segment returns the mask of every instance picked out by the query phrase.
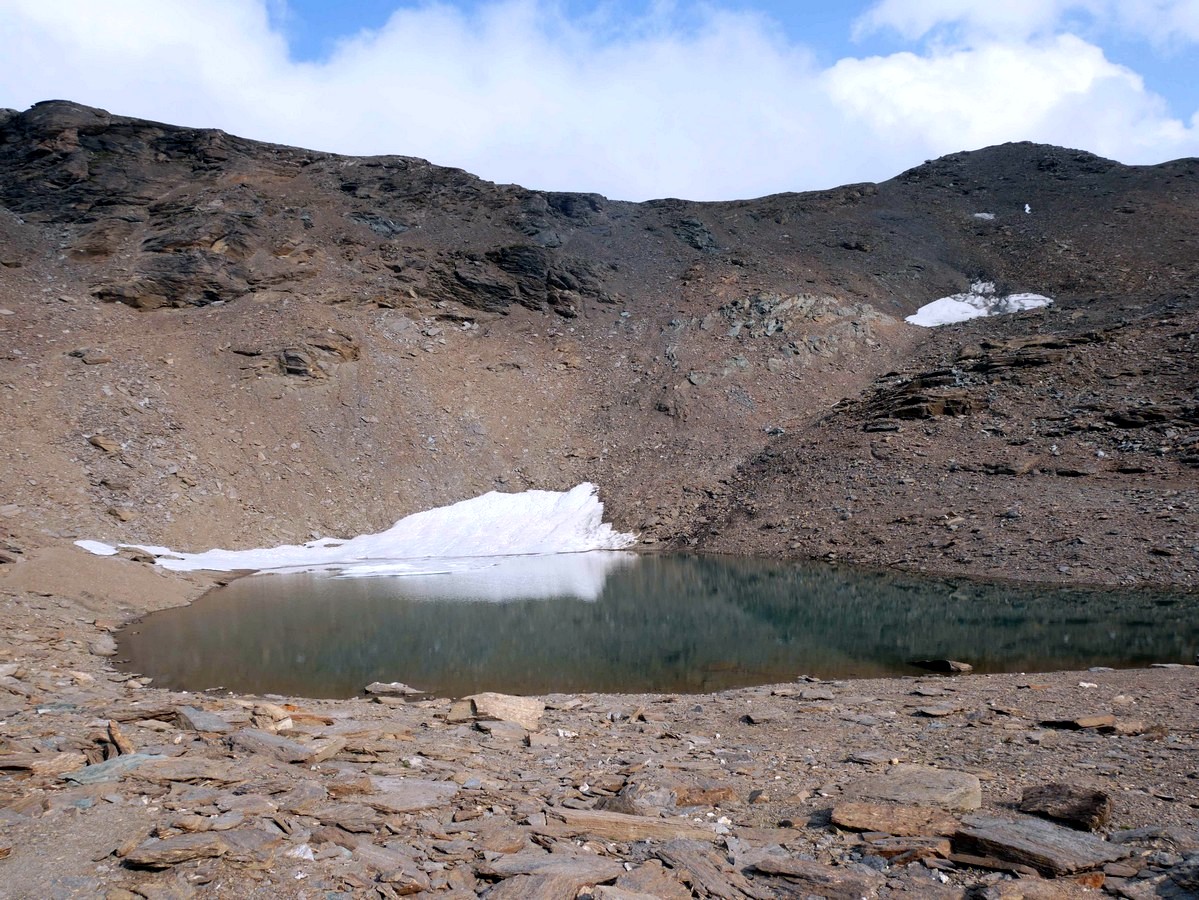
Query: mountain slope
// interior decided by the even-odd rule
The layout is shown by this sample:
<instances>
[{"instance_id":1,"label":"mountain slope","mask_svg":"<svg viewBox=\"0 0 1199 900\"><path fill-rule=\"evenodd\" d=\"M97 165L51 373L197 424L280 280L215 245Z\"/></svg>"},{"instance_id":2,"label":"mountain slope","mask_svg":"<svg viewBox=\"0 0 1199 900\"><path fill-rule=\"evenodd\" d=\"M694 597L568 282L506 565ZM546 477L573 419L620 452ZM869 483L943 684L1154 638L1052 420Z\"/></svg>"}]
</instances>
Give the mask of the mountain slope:
<instances>
[{"instance_id":1,"label":"mountain slope","mask_svg":"<svg viewBox=\"0 0 1199 900\"><path fill-rule=\"evenodd\" d=\"M9 399L0 414L11 542L23 546L75 535L186 546L249 545L379 529L407 513L495 489L558 488L595 480L618 526L685 546L787 555L835 553L879 563L1068 578L1049 550L1026 571L993 565L978 553L923 553L924 534L858 527L841 470L853 458L883 485L915 478L912 498L881 489L869 494L874 519L903 518L921 506L940 507L997 477L962 466L990 456L999 417L1009 446L1105 460L1096 475L1012 477L983 493L991 506L1033 500L1054 484L1085 509L1110 504L1109 489L1149 492L1129 508L1150 510L1176 489L1189 505L1161 536L1137 516L1136 530L1158 549L1139 570L1082 572L1090 580L1193 580L1196 551L1169 536L1195 530L1193 488L1195 294L1199 288L1199 160L1130 168L1080 152L1020 143L937 159L884 183L715 204L665 200L639 204L497 184L409 157L341 157L127 118L57 100L0 116L0 307L0 380ZM901 322L920 305L979 279L1055 297L1053 309L929 332ZM1028 336L1054 344L1037 364L992 365ZM1016 547L1054 522L1023 504L1028 533L996 535ZM1053 416L1079 419L1080 409L1104 430L1051 433ZM904 453L870 452L884 438L907 441L917 428L921 439ZM812 512L811 533L781 525L796 506ZM928 493L953 458L956 466L934 505ZM969 416L957 405L936 399L955 390L968 394ZM926 453L934 468L913 467L907 453Z\"/></svg>"}]
</instances>

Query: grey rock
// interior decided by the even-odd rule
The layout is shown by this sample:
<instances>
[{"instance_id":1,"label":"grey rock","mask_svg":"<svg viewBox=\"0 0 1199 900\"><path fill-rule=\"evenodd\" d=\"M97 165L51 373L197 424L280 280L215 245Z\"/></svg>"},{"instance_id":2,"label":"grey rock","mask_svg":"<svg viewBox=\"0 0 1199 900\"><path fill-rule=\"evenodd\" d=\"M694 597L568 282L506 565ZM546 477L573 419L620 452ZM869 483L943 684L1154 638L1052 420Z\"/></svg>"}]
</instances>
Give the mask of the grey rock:
<instances>
[{"instance_id":1,"label":"grey rock","mask_svg":"<svg viewBox=\"0 0 1199 900\"><path fill-rule=\"evenodd\" d=\"M969 811L981 807L981 784L976 776L958 771L915 765L897 765L883 775L864 779L849 786L845 793L849 797L871 800L880 800L918 806L931 806L949 810Z\"/></svg>"},{"instance_id":2,"label":"grey rock","mask_svg":"<svg viewBox=\"0 0 1199 900\"><path fill-rule=\"evenodd\" d=\"M221 734L231 732L232 726L218 715L194 707L184 706L177 709L177 717L181 727L196 731Z\"/></svg>"},{"instance_id":3,"label":"grey rock","mask_svg":"<svg viewBox=\"0 0 1199 900\"><path fill-rule=\"evenodd\" d=\"M953 837L954 852L997 858L1015 864L1029 866L1049 875L1067 875L1095 869L1128 856L1128 851L1092 835L1078 832L1038 819L1031 818L1015 821L979 816L967 820Z\"/></svg>"},{"instance_id":4,"label":"grey rock","mask_svg":"<svg viewBox=\"0 0 1199 900\"><path fill-rule=\"evenodd\" d=\"M166 759L166 756L142 753L136 753L116 757L94 765L88 766L62 776L64 780L80 784L95 784L118 781L144 763Z\"/></svg>"},{"instance_id":5,"label":"grey rock","mask_svg":"<svg viewBox=\"0 0 1199 900\"><path fill-rule=\"evenodd\" d=\"M284 762L297 763L307 761L311 754L311 748L297 742L266 732L255 729L243 729L231 735L227 740L231 748L251 753L271 756Z\"/></svg>"}]
</instances>

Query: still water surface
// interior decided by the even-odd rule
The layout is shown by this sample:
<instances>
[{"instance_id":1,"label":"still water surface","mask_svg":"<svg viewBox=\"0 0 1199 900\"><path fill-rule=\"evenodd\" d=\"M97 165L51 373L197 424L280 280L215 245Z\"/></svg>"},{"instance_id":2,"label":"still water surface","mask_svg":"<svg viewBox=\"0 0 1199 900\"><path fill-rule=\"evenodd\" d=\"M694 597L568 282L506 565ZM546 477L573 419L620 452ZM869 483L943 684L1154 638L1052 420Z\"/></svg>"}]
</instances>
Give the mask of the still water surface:
<instances>
[{"instance_id":1,"label":"still water surface","mask_svg":"<svg viewBox=\"0 0 1199 900\"><path fill-rule=\"evenodd\" d=\"M798 676L847 677L916 674L912 659L949 658L970 662L979 671L1039 671L1193 661L1199 642L1199 594L1085 590L924 579L894 574L727 558L588 553L472 561L467 571L402 577L339 577L329 574L259 575L238 579L183 608L156 612L117 635L122 669L155 676L157 686L193 690L216 689L320 697L350 697L373 681L401 681L443 697L487 690L521 694L560 692L701 692L792 680Z\"/></svg>"}]
</instances>

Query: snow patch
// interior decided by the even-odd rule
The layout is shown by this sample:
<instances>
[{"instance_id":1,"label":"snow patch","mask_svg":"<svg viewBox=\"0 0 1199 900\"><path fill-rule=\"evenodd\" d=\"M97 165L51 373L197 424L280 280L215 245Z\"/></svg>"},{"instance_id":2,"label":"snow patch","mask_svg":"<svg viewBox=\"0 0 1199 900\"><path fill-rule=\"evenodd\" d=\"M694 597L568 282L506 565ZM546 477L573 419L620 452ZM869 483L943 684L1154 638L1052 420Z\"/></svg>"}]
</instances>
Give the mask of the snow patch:
<instances>
[{"instance_id":1,"label":"snow patch","mask_svg":"<svg viewBox=\"0 0 1199 900\"><path fill-rule=\"evenodd\" d=\"M987 221L991 221L996 218L993 213L985 212L979 212L972 214L973 218Z\"/></svg>"},{"instance_id":2,"label":"snow patch","mask_svg":"<svg viewBox=\"0 0 1199 900\"><path fill-rule=\"evenodd\" d=\"M916 313L905 318L905 322L922 327L933 327L961 322L980 317L1008 314L1048 306L1054 302L1051 298L1032 293L1018 293L1006 295L997 295L995 283L978 281L972 284L970 291L938 299L919 308Z\"/></svg>"},{"instance_id":3,"label":"snow patch","mask_svg":"<svg viewBox=\"0 0 1199 900\"><path fill-rule=\"evenodd\" d=\"M89 540L77 540L74 544L96 555L105 556L115 555L119 552L117 548L99 541Z\"/></svg>"},{"instance_id":4,"label":"snow patch","mask_svg":"<svg viewBox=\"0 0 1199 900\"><path fill-rule=\"evenodd\" d=\"M481 567L480 558L624 549L635 542L636 535L617 532L603 520L603 508L594 485L585 482L566 492L532 490L521 493L491 492L473 499L407 516L385 531L344 540L324 538L304 544L238 551L215 549L198 553L176 551L165 547L122 544L154 555L157 566L177 571L207 570L214 571L336 571L349 575L416 575L465 571ZM118 549L96 541L77 541L76 545L99 555L112 555Z\"/></svg>"}]
</instances>

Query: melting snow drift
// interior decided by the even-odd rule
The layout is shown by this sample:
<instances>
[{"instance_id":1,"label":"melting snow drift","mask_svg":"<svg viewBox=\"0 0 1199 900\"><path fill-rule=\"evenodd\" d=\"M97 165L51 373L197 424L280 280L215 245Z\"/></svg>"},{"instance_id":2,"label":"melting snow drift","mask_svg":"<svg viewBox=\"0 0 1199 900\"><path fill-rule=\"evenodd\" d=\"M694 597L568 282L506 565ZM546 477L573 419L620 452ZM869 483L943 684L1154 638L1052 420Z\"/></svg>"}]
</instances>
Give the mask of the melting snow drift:
<instances>
[{"instance_id":1,"label":"melting snow drift","mask_svg":"<svg viewBox=\"0 0 1199 900\"><path fill-rule=\"evenodd\" d=\"M566 492L532 490L521 493L491 492L473 499L407 516L385 531L344 540L325 538L304 544L238 551L215 549L199 553L187 553L156 546L124 545L155 555L158 566L177 571L287 570L292 571L337 570L346 575L428 574L477 568L483 564L476 558L624 549L636 541L636 535L618 532L603 521L603 508L594 485L585 482ZM95 541L76 541L77 546L99 555L113 555L117 548Z\"/></svg>"},{"instance_id":2,"label":"melting snow drift","mask_svg":"<svg viewBox=\"0 0 1199 900\"><path fill-rule=\"evenodd\" d=\"M1048 306L1054 302L1051 298L1031 293L1019 293L1001 296L996 294L995 283L978 281L973 283L969 292L941 298L923 306L915 313L905 318L908 323L924 327L932 327L966 321L974 318L1006 314Z\"/></svg>"}]
</instances>

